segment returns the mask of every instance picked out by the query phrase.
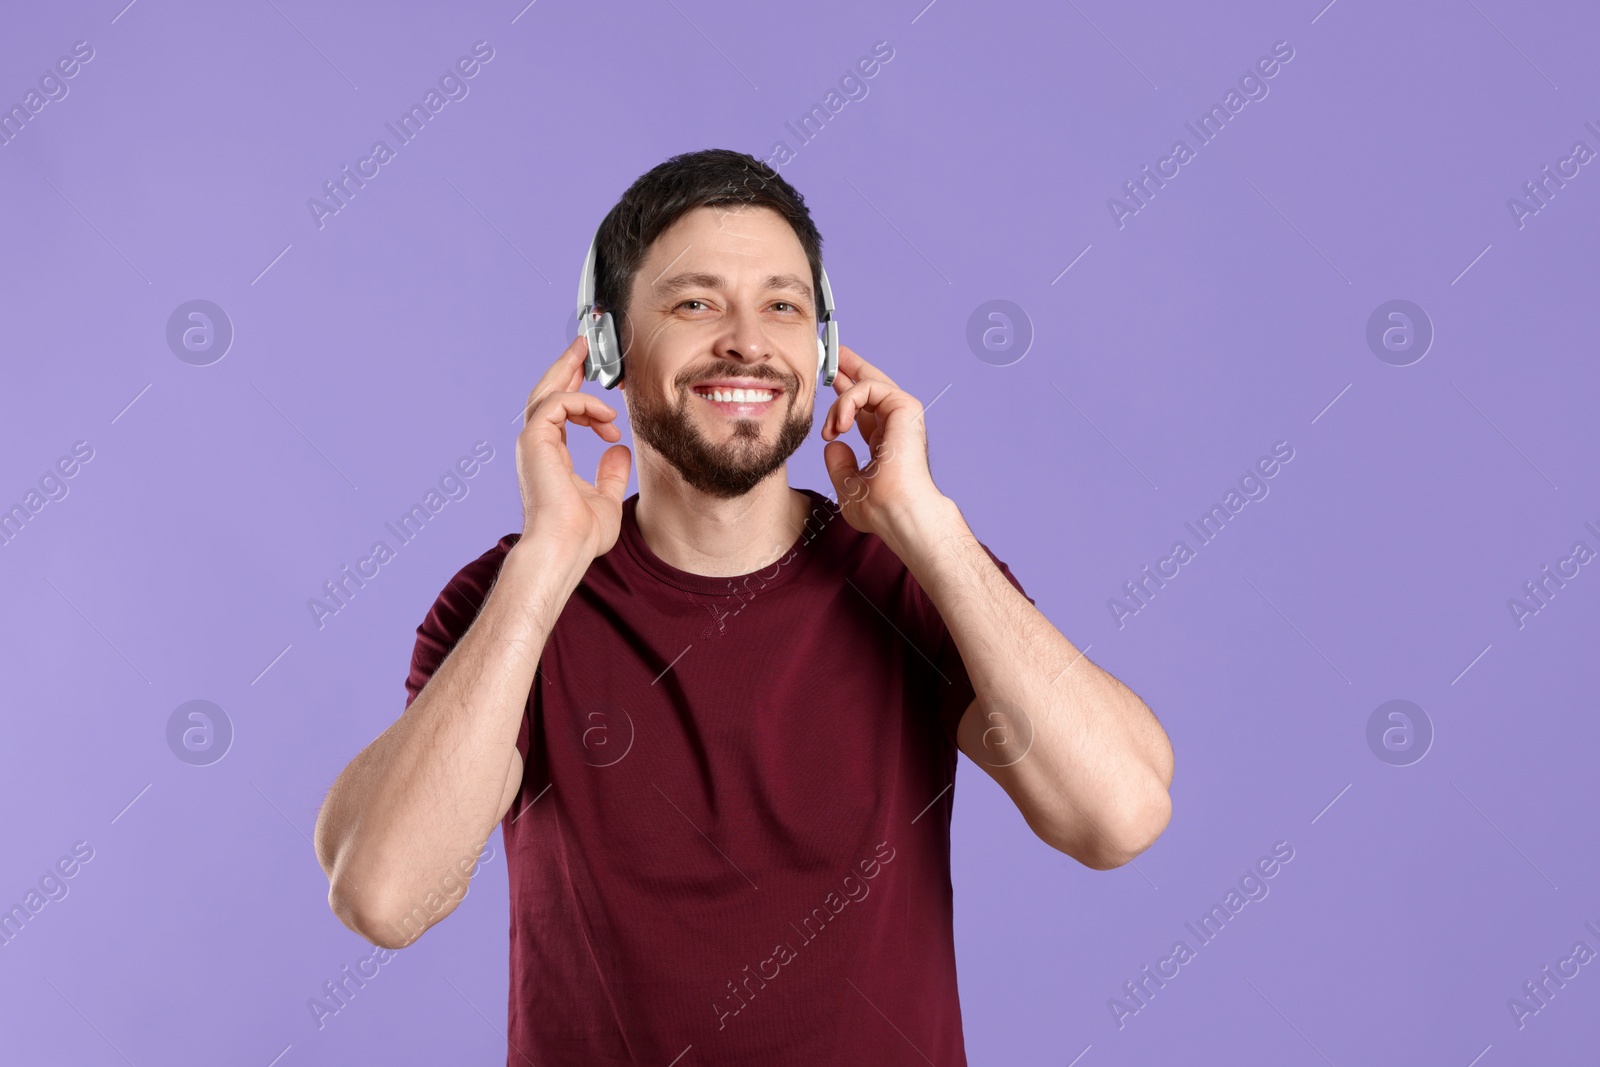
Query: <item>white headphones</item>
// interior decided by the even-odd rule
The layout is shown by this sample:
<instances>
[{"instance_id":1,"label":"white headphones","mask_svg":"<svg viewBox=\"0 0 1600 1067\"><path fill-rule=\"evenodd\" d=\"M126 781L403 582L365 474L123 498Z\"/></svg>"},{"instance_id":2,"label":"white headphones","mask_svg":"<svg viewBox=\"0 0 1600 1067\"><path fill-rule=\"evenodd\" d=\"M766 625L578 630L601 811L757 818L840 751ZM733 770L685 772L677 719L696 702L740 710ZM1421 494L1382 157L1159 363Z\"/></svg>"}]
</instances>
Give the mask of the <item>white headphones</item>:
<instances>
[{"instance_id":1,"label":"white headphones","mask_svg":"<svg viewBox=\"0 0 1600 1067\"><path fill-rule=\"evenodd\" d=\"M589 339L584 365L585 380L599 380L605 389L613 389L623 376L623 358L611 312L598 312L594 305L597 245L598 231L591 242L582 270L577 301L577 320ZM838 323L833 319L834 307L830 284L825 270L820 270L820 304L818 320L824 326L823 335L817 338L819 387L832 386L838 367Z\"/></svg>"}]
</instances>

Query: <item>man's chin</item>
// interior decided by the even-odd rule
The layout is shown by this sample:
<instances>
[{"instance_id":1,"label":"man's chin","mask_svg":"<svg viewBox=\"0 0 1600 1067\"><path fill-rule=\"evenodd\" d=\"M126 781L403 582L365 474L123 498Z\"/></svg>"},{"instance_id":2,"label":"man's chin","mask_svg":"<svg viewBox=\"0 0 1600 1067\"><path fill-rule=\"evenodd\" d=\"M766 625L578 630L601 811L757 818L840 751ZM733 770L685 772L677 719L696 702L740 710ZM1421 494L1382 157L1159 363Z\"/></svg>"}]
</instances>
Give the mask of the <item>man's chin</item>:
<instances>
[{"instance_id":1,"label":"man's chin","mask_svg":"<svg viewBox=\"0 0 1600 1067\"><path fill-rule=\"evenodd\" d=\"M811 432L811 417L797 423L768 417L757 419L728 419L720 416L706 417L707 413L690 414L691 409L657 411L645 406L633 412L634 434L662 455L690 487L715 497L730 498L745 495L781 467Z\"/></svg>"},{"instance_id":2,"label":"man's chin","mask_svg":"<svg viewBox=\"0 0 1600 1067\"><path fill-rule=\"evenodd\" d=\"M713 448L697 457L695 462L673 463L689 484L702 491L725 498L744 495L784 466L788 455L779 456L769 442L750 442Z\"/></svg>"},{"instance_id":3,"label":"man's chin","mask_svg":"<svg viewBox=\"0 0 1600 1067\"><path fill-rule=\"evenodd\" d=\"M700 440L704 443L706 450L730 456L743 456L772 449L775 445L775 432L763 426L755 425L729 427L725 424L720 426L698 426Z\"/></svg>"}]
</instances>

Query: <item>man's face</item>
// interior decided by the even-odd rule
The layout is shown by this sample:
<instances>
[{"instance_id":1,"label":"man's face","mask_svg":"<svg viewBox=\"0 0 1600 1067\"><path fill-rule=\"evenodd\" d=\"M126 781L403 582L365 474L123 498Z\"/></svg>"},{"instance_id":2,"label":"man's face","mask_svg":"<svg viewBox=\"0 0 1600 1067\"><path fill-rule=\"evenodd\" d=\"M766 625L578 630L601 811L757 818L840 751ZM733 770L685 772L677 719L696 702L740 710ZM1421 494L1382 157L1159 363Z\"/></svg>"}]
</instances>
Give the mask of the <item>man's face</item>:
<instances>
[{"instance_id":1,"label":"man's face","mask_svg":"<svg viewBox=\"0 0 1600 1067\"><path fill-rule=\"evenodd\" d=\"M635 435L668 460L692 488L726 499L743 495L783 465L810 433L816 381L816 302L808 259L790 225L776 211L763 207L722 205L689 211L653 243L633 280L627 320L619 332L627 368L622 382Z\"/></svg>"}]
</instances>

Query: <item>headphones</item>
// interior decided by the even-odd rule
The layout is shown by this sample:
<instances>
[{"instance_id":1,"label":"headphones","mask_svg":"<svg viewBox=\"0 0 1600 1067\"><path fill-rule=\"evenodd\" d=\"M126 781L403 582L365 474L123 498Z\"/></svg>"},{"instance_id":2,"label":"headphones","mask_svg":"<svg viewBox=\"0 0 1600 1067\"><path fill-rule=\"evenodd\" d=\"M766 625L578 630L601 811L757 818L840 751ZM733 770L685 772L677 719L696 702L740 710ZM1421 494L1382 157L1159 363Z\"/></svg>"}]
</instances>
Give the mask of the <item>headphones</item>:
<instances>
[{"instance_id":1,"label":"headphones","mask_svg":"<svg viewBox=\"0 0 1600 1067\"><path fill-rule=\"evenodd\" d=\"M584 363L584 378L590 381L600 381L604 388L613 389L623 376L623 358L611 312L598 312L595 306L596 262L599 231L591 242L582 270L577 301L577 318L588 339L588 350ZM838 367L838 325L833 316L835 310L829 281L825 270L819 269L820 295L819 322L825 329L817 341L819 387L832 386Z\"/></svg>"}]
</instances>

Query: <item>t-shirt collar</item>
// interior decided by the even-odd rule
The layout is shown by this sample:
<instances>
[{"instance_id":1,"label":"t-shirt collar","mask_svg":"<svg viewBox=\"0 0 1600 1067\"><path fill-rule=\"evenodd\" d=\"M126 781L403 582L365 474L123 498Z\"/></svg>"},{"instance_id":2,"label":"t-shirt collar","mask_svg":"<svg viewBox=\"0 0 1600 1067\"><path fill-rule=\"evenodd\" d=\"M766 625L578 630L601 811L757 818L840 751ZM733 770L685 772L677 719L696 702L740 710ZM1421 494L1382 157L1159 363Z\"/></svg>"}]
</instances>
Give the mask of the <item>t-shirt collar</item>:
<instances>
[{"instance_id":1,"label":"t-shirt collar","mask_svg":"<svg viewBox=\"0 0 1600 1067\"><path fill-rule=\"evenodd\" d=\"M834 536L836 528L844 523L837 506L832 500L812 490L801 488L814 505L805 520L802 530L791 547L771 564L743 575L725 576L707 576L685 571L668 564L652 551L643 537L636 518L637 492L624 501L618 542L642 568L663 582L690 593L730 596L748 589L766 590L790 580L806 563L816 542Z\"/></svg>"}]
</instances>

